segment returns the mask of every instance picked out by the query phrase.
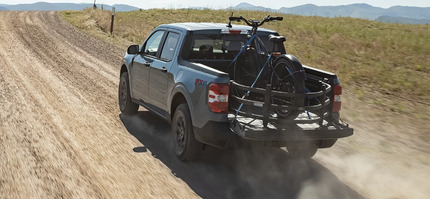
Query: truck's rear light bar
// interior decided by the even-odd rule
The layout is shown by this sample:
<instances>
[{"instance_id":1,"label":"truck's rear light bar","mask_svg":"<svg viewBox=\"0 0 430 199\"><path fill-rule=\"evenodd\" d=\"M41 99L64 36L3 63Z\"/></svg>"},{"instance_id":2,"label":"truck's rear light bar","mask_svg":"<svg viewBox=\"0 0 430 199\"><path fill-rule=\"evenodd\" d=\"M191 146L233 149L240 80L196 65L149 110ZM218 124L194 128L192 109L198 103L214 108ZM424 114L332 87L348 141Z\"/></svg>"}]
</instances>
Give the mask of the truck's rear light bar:
<instances>
[{"instance_id":1,"label":"truck's rear light bar","mask_svg":"<svg viewBox=\"0 0 430 199\"><path fill-rule=\"evenodd\" d=\"M333 96L333 105L332 112L340 112L341 108L341 99L342 91L342 87L339 83L334 85Z\"/></svg>"},{"instance_id":2,"label":"truck's rear light bar","mask_svg":"<svg viewBox=\"0 0 430 199\"><path fill-rule=\"evenodd\" d=\"M209 86L208 99L208 103L209 107L212 112L221 113L228 113L228 104L229 88L229 84L223 84L213 83Z\"/></svg>"}]
</instances>

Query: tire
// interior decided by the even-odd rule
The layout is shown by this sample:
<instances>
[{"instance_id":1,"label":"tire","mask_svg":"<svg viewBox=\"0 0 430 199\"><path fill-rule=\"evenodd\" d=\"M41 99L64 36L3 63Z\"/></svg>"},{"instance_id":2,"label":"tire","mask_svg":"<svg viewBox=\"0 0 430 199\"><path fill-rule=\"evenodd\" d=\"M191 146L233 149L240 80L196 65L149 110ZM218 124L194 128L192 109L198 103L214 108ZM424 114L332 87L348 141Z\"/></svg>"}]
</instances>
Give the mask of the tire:
<instances>
[{"instance_id":1,"label":"tire","mask_svg":"<svg viewBox=\"0 0 430 199\"><path fill-rule=\"evenodd\" d=\"M189 109L187 104L180 104L176 109L172 121L172 133L174 137L174 147L176 156L182 161L191 161L196 160L202 150L203 145L195 139L193 129L190 113Z\"/></svg>"},{"instance_id":2,"label":"tire","mask_svg":"<svg viewBox=\"0 0 430 199\"><path fill-rule=\"evenodd\" d=\"M125 72L121 74L118 92L118 96L119 108L121 112L122 113L126 115L132 115L136 113L137 113L139 106L133 102L131 100L128 72Z\"/></svg>"},{"instance_id":3,"label":"tire","mask_svg":"<svg viewBox=\"0 0 430 199\"><path fill-rule=\"evenodd\" d=\"M287 147L288 153L289 153L291 157L298 158L309 158L313 157L316 153L319 147L317 142L313 141L294 141L289 143L288 143Z\"/></svg>"},{"instance_id":4,"label":"tire","mask_svg":"<svg viewBox=\"0 0 430 199\"><path fill-rule=\"evenodd\" d=\"M271 77L271 81L272 89L284 92L292 93L305 94L305 77L304 70L302 66L299 61L295 57L291 56L294 61L293 61L287 56L282 56L275 61L273 66L274 70ZM276 104L292 106L301 107L303 106L305 101L304 97L286 98L276 97L272 97L272 103ZM296 110L288 111L290 110L274 109L280 119L292 120L298 116L302 111Z\"/></svg>"},{"instance_id":5,"label":"tire","mask_svg":"<svg viewBox=\"0 0 430 199\"><path fill-rule=\"evenodd\" d=\"M330 139L326 140L321 140L319 147L320 148L329 148L331 147L336 143L337 139Z\"/></svg>"}]
</instances>

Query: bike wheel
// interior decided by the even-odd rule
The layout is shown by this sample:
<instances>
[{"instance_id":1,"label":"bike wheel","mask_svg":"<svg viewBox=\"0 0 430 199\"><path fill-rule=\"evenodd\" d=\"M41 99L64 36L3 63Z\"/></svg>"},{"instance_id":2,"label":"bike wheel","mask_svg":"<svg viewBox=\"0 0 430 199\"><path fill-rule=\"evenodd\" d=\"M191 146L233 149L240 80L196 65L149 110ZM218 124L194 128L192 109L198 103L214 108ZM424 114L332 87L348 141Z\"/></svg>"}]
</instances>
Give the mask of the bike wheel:
<instances>
[{"instance_id":1,"label":"bike wheel","mask_svg":"<svg viewBox=\"0 0 430 199\"><path fill-rule=\"evenodd\" d=\"M272 90L275 90L290 93L305 94L305 79L303 67L300 63L296 63L292 61L286 56L283 56L274 61L273 70L271 77L271 82ZM304 105L304 96L292 97L288 97L272 96L272 102L273 104L289 106L300 107ZM277 117L284 119L293 119L297 117L302 111L298 110L290 110L283 108L275 108L275 112L277 113Z\"/></svg>"}]
</instances>

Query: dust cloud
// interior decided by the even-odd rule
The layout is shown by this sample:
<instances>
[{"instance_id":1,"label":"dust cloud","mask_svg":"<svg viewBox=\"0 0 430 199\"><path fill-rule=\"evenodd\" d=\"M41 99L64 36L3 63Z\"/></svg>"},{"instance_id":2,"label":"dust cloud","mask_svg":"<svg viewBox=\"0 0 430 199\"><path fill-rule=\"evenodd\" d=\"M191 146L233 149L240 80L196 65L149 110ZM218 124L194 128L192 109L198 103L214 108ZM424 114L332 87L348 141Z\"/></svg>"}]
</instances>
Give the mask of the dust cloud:
<instances>
[{"instance_id":1,"label":"dust cloud","mask_svg":"<svg viewBox=\"0 0 430 199\"><path fill-rule=\"evenodd\" d=\"M185 163L177 160L172 148L172 137L169 124L156 116L146 111L141 111L133 116L127 116L119 115L129 133L136 137L149 152L167 166L175 176L187 183L190 188L203 198L325 198L329 199L336 198L354 199L363 197L343 183L330 171L317 162L311 159L297 159L290 157L285 149L259 146L244 146L236 150L229 149L221 150L207 146L201 154L199 161Z\"/></svg>"}]
</instances>

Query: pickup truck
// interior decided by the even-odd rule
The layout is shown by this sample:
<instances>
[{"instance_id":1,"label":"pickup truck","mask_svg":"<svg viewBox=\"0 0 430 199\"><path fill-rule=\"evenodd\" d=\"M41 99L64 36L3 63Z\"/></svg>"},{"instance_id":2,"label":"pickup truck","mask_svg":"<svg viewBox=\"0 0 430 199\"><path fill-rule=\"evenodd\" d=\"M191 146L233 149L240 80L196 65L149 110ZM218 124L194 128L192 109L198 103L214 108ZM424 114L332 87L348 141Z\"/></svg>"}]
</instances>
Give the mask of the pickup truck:
<instances>
[{"instance_id":1,"label":"pickup truck","mask_svg":"<svg viewBox=\"0 0 430 199\"><path fill-rule=\"evenodd\" d=\"M340 120L340 115L342 87L337 76L333 73L302 65L296 57L286 54L283 44L278 46L276 56L282 56L302 68L306 77L306 93L302 94L301 103L284 106L274 104L275 95L289 95L278 91L274 91L270 85L251 88L249 84L250 74L233 71L230 65L247 41L251 30L249 26L237 25L233 27L215 23L177 23L173 24L161 25L154 29L141 46L130 45L122 62L118 95L120 112L125 115L136 114L140 105L170 123L173 136L175 153L180 160L187 161L195 160L206 145L222 148L236 147L245 144L258 144L277 147L285 147L292 156L309 158L315 154L318 148L329 148L340 138L352 135L354 130ZM274 49L270 37L279 35L276 31L260 28L256 33L268 49ZM275 110L276 107L283 107L288 110L295 110L297 114L291 117L276 117L281 113ZM237 93L255 92L257 97L247 99ZM256 65L257 60L242 60L242 65ZM238 108L238 104L247 108ZM268 56L259 52L261 56Z\"/></svg>"}]
</instances>

